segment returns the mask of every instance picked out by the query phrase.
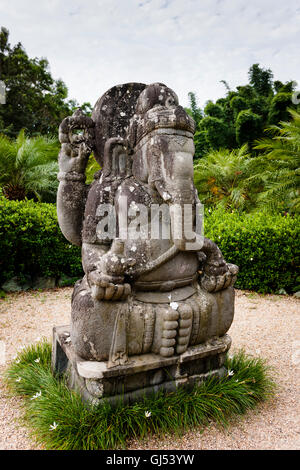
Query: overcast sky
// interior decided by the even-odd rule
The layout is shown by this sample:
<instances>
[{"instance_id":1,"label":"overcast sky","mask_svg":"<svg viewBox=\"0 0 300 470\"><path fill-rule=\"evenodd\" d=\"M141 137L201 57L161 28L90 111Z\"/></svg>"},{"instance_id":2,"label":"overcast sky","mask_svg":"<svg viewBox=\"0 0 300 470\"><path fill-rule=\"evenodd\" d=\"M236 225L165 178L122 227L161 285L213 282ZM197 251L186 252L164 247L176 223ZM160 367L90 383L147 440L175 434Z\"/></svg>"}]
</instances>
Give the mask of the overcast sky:
<instances>
[{"instance_id":1,"label":"overcast sky","mask_svg":"<svg viewBox=\"0 0 300 470\"><path fill-rule=\"evenodd\" d=\"M232 89L247 82L247 71L254 62L273 70L276 79L284 81L297 80L300 84L299 46L300 34L300 0L99 0L0 0L0 24L10 29L10 44L21 42L30 57L48 57L53 78L62 78L68 87L70 98L75 98L80 102L89 101L93 104L111 86L132 81L150 83L157 81L165 83L176 91L183 106L188 104L187 92L194 91L201 106L209 99L216 99L225 95L225 90L220 80L226 80Z\"/></svg>"}]
</instances>

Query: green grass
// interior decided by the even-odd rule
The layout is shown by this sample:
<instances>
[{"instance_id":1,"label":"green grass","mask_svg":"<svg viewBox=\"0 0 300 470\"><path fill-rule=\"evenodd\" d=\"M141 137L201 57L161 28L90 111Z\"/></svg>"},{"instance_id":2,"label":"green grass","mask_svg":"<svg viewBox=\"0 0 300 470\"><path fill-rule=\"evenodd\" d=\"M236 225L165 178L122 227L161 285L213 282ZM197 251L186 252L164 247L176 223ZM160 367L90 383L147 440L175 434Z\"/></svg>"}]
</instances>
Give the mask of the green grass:
<instances>
[{"instance_id":1,"label":"green grass","mask_svg":"<svg viewBox=\"0 0 300 470\"><path fill-rule=\"evenodd\" d=\"M132 438L143 438L150 434L161 434L171 433L178 435L184 430L199 426L203 427L213 421L226 426L233 416L240 415L253 408L261 401L265 400L274 394L275 387L269 368L263 359L249 357L242 351L227 359L226 366L231 372L221 380L212 378L192 390L188 391L182 388L172 393L161 392L132 405L128 405L121 402L112 408L107 402L90 408L83 404L79 395L67 388L65 380L52 375L50 366L51 356L51 345L44 340L21 351L6 371L5 379L12 393L22 396L25 410L24 418L37 442L49 449L102 449L125 448L128 441ZM51 430L53 423L57 424L56 428ZM148 418L145 412L152 412Z\"/></svg>"}]
</instances>

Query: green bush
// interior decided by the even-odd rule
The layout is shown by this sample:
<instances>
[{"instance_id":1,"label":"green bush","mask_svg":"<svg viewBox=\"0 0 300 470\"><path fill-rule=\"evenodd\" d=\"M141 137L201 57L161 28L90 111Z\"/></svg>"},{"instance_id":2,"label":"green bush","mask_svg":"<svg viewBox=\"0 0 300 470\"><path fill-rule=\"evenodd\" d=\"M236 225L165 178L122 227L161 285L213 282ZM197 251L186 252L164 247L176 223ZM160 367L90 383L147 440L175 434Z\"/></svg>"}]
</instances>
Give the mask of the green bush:
<instances>
[{"instance_id":1,"label":"green bush","mask_svg":"<svg viewBox=\"0 0 300 470\"><path fill-rule=\"evenodd\" d=\"M82 271L80 249L72 245L65 239L60 230L57 221L55 204L37 203L30 201L10 201L0 195L0 282L2 283L11 277L28 275L35 276L58 277L63 273L72 277L81 277Z\"/></svg>"},{"instance_id":2,"label":"green bush","mask_svg":"<svg viewBox=\"0 0 300 470\"><path fill-rule=\"evenodd\" d=\"M299 276L297 280L297 268L299 264L299 217L272 215L264 213L242 214L225 212L221 209L210 212L206 211L205 226L205 236L216 242L222 251L227 262L237 264L240 268L236 287L265 293L278 291L283 288L289 293L299 289ZM72 277L82 277L81 255L80 249L68 243L62 234L57 223L56 208L54 204L36 203L29 201L10 201L0 196L0 282L2 283L14 276L30 275L32 276L59 277L63 274Z\"/></svg>"},{"instance_id":3,"label":"green bush","mask_svg":"<svg viewBox=\"0 0 300 470\"><path fill-rule=\"evenodd\" d=\"M281 289L285 289L289 293L299 289L299 275L296 270L299 266L299 217L266 214L265 212L250 214L227 213L221 210L215 210L210 213L206 212L205 225L205 236L213 240L220 248L226 260L239 266L240 270L235 287L264 293L271 292L277 292Z\"/></svg>"}]
</instances>

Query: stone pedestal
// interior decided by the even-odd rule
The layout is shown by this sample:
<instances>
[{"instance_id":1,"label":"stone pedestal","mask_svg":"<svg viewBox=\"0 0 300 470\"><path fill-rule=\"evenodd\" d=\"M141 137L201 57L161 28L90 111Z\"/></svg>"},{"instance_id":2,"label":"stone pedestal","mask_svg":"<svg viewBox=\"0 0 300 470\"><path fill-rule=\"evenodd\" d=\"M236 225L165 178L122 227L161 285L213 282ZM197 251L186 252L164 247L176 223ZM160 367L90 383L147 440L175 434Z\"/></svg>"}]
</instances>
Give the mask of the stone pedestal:
<instances>
[{"instance_id":1,"label":"stone pedestal","mask_svg":"<svg viewBox=\"0 0 300 470\"><path fill-rule=\"evenodd\" d=\"M53 341L52 364L53 371L57 373L67 373L70 388L79 392L84 400L92 404L100 403L104 398L113 404L121 400L128 403L133 402L161 389L168 391L173 391L178 387L183 386L191 388L209 377L214 376L223 377L227 372L224 366L226 354L231 344L231 339L229 335L225 335L195 346L189 347L183 354L165 358L159 355L150 353L129 357L129 361L124 365L108 367L108 362L86 361L76 355L70 339L70 326L61 326L53 328Z\"/></svg>"}]
</instances>

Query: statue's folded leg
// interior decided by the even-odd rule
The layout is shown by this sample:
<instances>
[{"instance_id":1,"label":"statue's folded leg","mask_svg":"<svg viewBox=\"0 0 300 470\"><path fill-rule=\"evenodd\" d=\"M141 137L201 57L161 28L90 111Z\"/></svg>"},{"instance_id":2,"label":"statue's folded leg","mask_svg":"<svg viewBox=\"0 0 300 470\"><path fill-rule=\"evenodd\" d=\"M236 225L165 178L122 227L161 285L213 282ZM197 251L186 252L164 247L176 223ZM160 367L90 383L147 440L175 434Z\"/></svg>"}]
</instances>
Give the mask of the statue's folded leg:
<instances>
[{"instance_id":1,"label":"statue's folded leg","mask_svg":"<svg viewBox=\"0 0 300 470\"><path fill-rule=\"evenodd\" d=\"M125 319L124 328L124 346L121 338L118 339L119 344L114 346L120 351L126 353L126 328L127 302L107 301L98 301L93 298L85 276L82 280L77 282L75 286L72 301L71 332L71 340L77 355L86 360L103 361L108 361L111 355L117 353L111 349L114 342L114 333L116 326L116 322L120 321L120 313L124 315Z\"/></svg>"}]
</instances>

